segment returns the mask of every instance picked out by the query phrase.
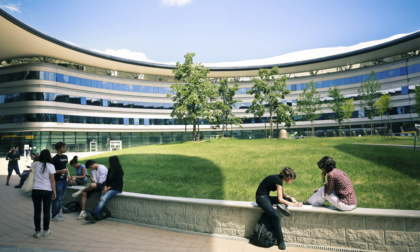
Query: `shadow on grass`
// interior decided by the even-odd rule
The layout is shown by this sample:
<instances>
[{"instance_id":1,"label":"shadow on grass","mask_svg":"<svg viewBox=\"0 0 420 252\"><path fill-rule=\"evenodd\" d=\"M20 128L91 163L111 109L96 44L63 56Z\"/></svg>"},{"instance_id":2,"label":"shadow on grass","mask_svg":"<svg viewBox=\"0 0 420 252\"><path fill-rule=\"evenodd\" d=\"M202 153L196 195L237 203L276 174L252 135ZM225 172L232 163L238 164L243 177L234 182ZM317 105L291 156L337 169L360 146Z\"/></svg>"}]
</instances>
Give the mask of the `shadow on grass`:
<instances>
[{"instance_id":1,"label":"shadow on grass","mask_svg":"<svg viewBox=\"0 0 420 252\"><path fill-rule=\"evenodd\" d=\"M372 146L363 145L345 144L341 144L334 147L340 151L358 158L373 162L379 165L385 166L397 171L414 179L420 179L420 169L417 167L420 162L420 157L417 151L397 148L388 147Z\"/></svg>"},{"instance_id":2,"label":"shadow on grass","mask_svg":"<svg viewBox=\"0 0 420 252\"><path fill-rule=\"evenodd\" d=\"M180 155L156 154L125 154L118 155L124 171L124 191L130 192L168 196L196 198L215 199L224 199L224 183L225 179L218 166L211 161L203 158ZM95 162L108 166L108 158L97 158Z\"/></svg>"}]
</instances>

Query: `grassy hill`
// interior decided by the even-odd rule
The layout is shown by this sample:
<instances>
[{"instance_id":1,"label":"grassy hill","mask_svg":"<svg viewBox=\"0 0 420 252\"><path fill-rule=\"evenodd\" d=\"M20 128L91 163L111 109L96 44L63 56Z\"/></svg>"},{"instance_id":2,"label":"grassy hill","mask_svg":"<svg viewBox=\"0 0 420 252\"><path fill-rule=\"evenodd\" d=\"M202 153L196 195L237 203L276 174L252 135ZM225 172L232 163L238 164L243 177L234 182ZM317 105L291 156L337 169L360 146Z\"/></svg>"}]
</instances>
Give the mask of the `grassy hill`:
<instances>
[{"instance_id":1,"label":"grassy hill","mask_svg":"<svg viewBox=\"0 0 420 252\"><path fill-rule=\"evenodd\" d=\"M337 163L337 167L347 173L353 182L360 207L395 209L413 209L420 210L420 152L409 149L394 148L379 146L357 145L362 143L408 145L413 145L413 138L384 138L380 137L342 138L320 138L293 140L271 140L267 139L255 140L220 139L197 143L192 142L175 144L146 146L111 152L93 157L97 162L108 166L107 158L111 155L119 155L125 174L124 179L124 191L159 195L244 201L255 201L255 191L260 182L265 176L279 173L282 168L289 166L293 168L297 174L297 179L291 184L285 184L285 192L300 201L306 201L312 194L313 190L322 187L321 173L316 162L326 155L333 157Z\"/></svg>"}]
</instances>

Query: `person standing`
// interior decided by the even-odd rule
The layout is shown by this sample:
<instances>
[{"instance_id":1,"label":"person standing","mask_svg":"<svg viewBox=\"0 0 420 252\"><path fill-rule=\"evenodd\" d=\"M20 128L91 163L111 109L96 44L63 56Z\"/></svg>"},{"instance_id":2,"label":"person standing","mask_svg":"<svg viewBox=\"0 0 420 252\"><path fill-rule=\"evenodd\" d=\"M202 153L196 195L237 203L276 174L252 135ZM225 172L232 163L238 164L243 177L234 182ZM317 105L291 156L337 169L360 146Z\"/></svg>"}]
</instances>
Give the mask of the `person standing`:
<instances>
[{"instance_id":1,"label":"person standing","mask_svg":"<svg viewBox=\"0 0 420 252\"><path fill-rule=\"evenodd\" d=\"M94 191L102 192L104 187L104 183L106 180L108 172L108 170L104 165L98 164L93 160L90 160L86 161L85 166L90 169L92 173L92 177L89 175L86 176L91 180L92 183L88 186L72 194L72 197L76 198L77 197L82 193L81 210L80 214L77 218L78 220L83 219L88 216L87 215L86 210L85 212L87 199Z\"/></svg>"},{"instance_id":2,"label":"person standing","mask_svg":"<svg viewBox=\"0 0 420 252\"><path fill-rule=\"evenodd\" d=\"M32 198L34 209L34 218L35 232L33 236L37 238L41 237L41 210L43 213L43 237L49 236L52 232L49 230L50 218L50 213L51 201L56 198L56 191L54 173L55 175L55 169L51 162L51 156L50 151L46 149L41 151L39 158L40 162L36 163L34 170L34 183L32 193Z\"/></svg>"},{"instance_id":3,"label":"person standing","mask_svg":"<svg viewBox=\"0 0 420 252\"><path fill-rule=\"evenodd\" d=\"M65 196L67 189L67 181L69 176L69 172L67 168L68 159L66 155L63 154L67 151L65 142L56 142L55 147L57 154L53 157L52 162L54 166L56 171L55 175L56 187L56 191L57 195L55 199L53 200L52 205L52 221L64 221L64 216L60 212L62 205L62 201Z\"/></svg>"},{"instance_id":4,"label":"person standing","mask_svg":"<svg viewBox=\"0 0 420 252\"><path fill-rule=\"evenodd\" d=\"M336 168L336 162L332 158L328 156L324 156L318 163L318 167L322 170L322 179L324 186L317 190L315 190L313 195L304 204L319 206L323 205L327 201L340 210L345 211L349 211L355 209L357 205L357 200L355 192L353 186L349 177L346 173ZM327 182L325 180L325 175L328 175Z\"/></svg>"},{"instance_id":5,"label":"person standing","mask_svg":"<svg viewBox=\"0 0 420 252\"><path fill-rule=\"evenodd\" d=\"M268 176L260 183L256 192L256 203L269 215L272 220L274 229L274 233L276 238L279 250L285 250L286 248L280 222L281 220L279 213L273 208L272 204L277 204L277 208L281 211L283 215L290 216L290 212L288 211L287 206L291 206L302 207L302 203L298 202L292 197L286 194L285 195L283 184L284 182L289 183L293 182L296 178L296 174L291 167L286 167L278 174ZM269 196L270 191L277 191L277 196Z\"/></svg>"},{"instance_id":6,"label":"person standing","mask_svg":"<svg viewBox=\"0 0 420 252\"><path fill-rule=\"evenodd\" d=\"M6 184L8 186L10 185L9 181L13 171L14 170L19 177L20 178L21 178L21 174L20 173L18 164L18 160L20 160L20 156L16 149L17 148L12 147L8 154L7 153L6 160L8 160L9 161L8 166L8 172Z\"/></svg>"},{"instance_id":7,"label":"person standing","mask_svg":"<svg viewBox=\"0 0 420 252\"><path fill-rule=\"evenodd\" d=\"M109 167L108 173L105 181L104 186L101 197L98 204L92 212L91 214L87 212L85 219L92 223L94 223L99 220L103 219L101 216L102 209L106 214L104 218L110 217L110 212L105 208L106 203L117 194L121 193L123 189L123 179L124 173L118 157L116 156L111 156L108 161Z\"/></svg>"}]
</instances>

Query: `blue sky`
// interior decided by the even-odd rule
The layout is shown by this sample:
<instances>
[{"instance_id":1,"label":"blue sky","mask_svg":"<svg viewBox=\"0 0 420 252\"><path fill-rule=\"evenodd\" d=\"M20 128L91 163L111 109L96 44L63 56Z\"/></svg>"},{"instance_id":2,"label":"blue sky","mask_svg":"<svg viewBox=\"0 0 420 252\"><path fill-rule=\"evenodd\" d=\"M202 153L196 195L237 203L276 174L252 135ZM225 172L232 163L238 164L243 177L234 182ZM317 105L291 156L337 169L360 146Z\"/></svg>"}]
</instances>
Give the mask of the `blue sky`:
<instances>
[{"instance_id":1,"label":"blue sky","mask_svg":"<svg viewBox=\"0 0 420 252\"><path fill-rule=\"evenodd\" d=\"M420 30L420 18L418 12L420 8L420 0L353 0L349 1L327 0L172 0L76 0L68 1L46 0L0 0L0 7L19 20L40 31L58 39L76 44L87 49L103 51L111 50L135 54L140 59L162 62L183 62L183 55L188 52L196 53L195 61L204 63L229 62L268 58L298 51L319 48L349 46L368 41L384 39L397 34L405 34Z\"/></svg>"}]
</instances>

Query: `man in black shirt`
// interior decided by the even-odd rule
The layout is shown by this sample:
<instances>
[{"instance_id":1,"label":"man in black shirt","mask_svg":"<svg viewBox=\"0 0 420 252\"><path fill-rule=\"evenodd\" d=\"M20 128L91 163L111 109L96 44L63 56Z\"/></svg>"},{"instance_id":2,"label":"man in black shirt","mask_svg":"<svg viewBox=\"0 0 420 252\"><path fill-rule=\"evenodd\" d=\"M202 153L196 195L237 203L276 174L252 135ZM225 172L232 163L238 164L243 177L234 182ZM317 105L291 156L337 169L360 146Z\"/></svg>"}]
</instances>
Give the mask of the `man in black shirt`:
<instances>
[{"instance_id":1,"label":"man in black shirt","mask_svg":"<svg viewBox=\"0 0 420 252\"><path fill-rule=\"evenodd\" d=\"M52 162L56 170L55 176L56 186L56 199L53 200L52 205L52 221L64 221L64 216L60 212L62 205L62 200L65 196L67 189L67 180L69 177L69 172L67 168L68 158L64 153L66 152L66 144L63 142L56 142L55 147L57 154L53 157Z\"/></svg>"},{"instance_id":2,"label":"man in black shirt","mask_svg":"<svg viewBox=\"0 0 420 252\"><path fill-rule=\"evenodd\" d=\"M16 173L19 177L21 177L18 164L18 160L20 160L20 156L19 154L13 146L12 149L11 149L6 157L6 160L9 160L8 169L8 173L6 185L10 185L9 182L12 173L14 169Z\"/></svg>"}]
</instances>

